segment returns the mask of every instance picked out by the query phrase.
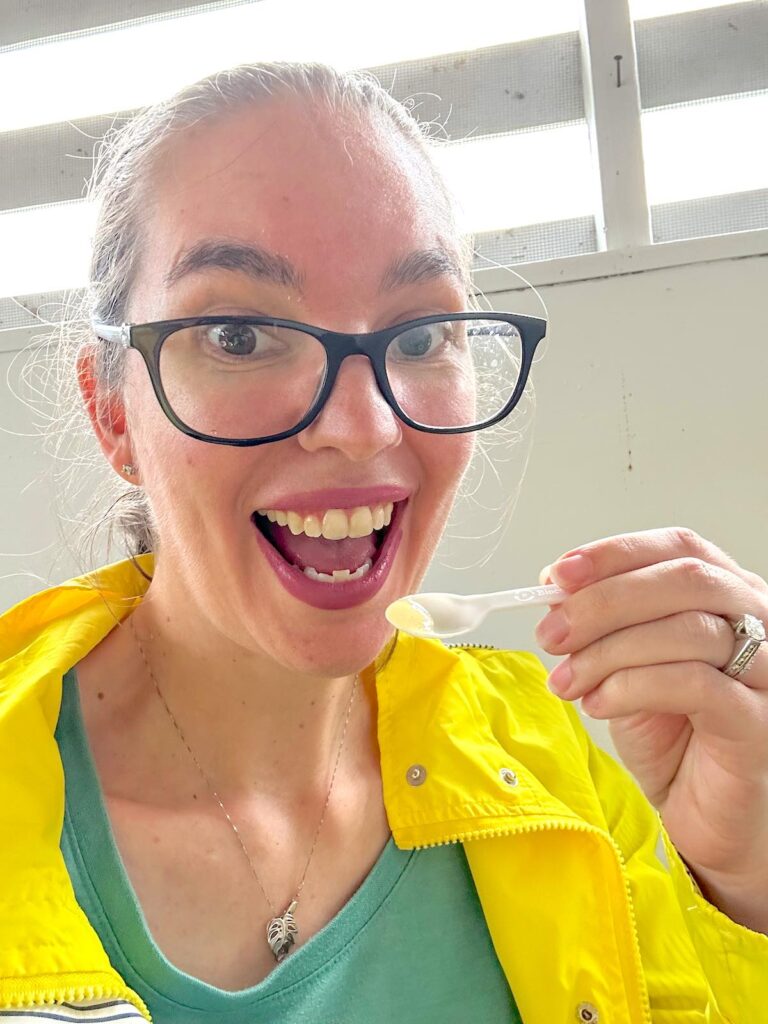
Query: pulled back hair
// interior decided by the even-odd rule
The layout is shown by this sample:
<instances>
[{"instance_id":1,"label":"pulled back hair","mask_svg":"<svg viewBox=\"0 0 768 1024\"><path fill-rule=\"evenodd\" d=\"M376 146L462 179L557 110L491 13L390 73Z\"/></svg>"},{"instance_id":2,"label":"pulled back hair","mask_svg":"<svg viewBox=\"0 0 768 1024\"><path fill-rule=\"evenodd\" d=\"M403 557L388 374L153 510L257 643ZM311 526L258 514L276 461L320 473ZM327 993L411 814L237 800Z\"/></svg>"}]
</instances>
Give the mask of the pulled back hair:
<instances>
[{"instance_id":1,"label":"pulled back hair","mask_svg":"<svg viewBox=\"0 0 768 1024\"><path fill-rule=\"evenodd\" d=\"M79 518L82 525L76 557L85 572L91 570L95 544L104 543L108 552L116 545L131 558L156 549L157 529L148 497L140 486L130 485L111 471L105 477L103 459L98 451L77 384L76 359L82 344L96 344L95 369L99 391L106 401L122 394L126 353L124 347L95 341L88 322L92 316L105 323L119 324L125 320L144 245L142 210L151 185L153 169L168 141L194 125L216 121L247 105L267 103L273 97L291 96L331 113L373 118L410 143L420 154L448 215L463 276L468 307L475 308L471 276L473 237L458 234L456 203L434 161L431 150L446 140L434 136L443 127L435 122L419 123L409 104L397 101L369 71L340 71L319 62L266 62L242 65L210 75L157 104L144 109L121 126L112 129L101 142L86 196L97 208L89 286L81 299L68 301L62 323L47 345L54 351L44 376L54 393L54 411L45 430L59 468L59 485L72 501L74 488L89 494L89 501ZM88 475L95 474L96 482L88 486Z\"/></svg>"}]
</instances>

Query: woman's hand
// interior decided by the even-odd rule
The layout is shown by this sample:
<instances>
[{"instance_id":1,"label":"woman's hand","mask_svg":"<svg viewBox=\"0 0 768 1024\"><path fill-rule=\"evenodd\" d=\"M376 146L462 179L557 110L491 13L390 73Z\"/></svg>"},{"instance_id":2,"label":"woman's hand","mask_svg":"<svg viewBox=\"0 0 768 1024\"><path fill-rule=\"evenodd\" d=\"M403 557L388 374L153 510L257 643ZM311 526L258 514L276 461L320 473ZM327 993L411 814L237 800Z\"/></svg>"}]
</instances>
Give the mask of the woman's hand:
<instances>
[{"instance_id":1,"label":"woman's hand","mask_svg":"<svg viewBox=\"0 0 768 1024\"><path fill-rule=\"evenodd\" d=\"M566 700L583 698L582 709L593 718L608 719L611 735L620 757L659 812L670 837L709 900L735 920L768 933L768 644L762 644L748 673L733 679L722 672L734 653L736 639L731 621L748 613L768 623L768 583L744 569L713 544L684 528L669 528L610 537L575 549L541 572L542 582L555 582L570 593L561 606L550 611L536 629L541 647L552 655L569 654L550 675L549 687Z\"/></svg>"}]
</instances>

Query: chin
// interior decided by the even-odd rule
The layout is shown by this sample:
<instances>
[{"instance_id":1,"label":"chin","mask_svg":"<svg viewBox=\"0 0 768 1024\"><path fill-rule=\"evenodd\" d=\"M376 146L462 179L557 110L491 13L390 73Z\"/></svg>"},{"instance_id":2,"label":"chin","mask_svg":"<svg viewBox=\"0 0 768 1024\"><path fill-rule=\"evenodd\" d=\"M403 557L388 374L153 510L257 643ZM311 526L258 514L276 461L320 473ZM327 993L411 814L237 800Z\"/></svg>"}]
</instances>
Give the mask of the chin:
<instances>
[{"instance_id":1,"label":"chin","mask_svg":"<svg viewBox=\"0 0 768 1024\"><path fill-rule=\"evenodd\" d=\"M273 630L267 640L262 636L252 640L266 649L273 660L295 671L320 678L336 678L356 673L370 665L393 639L396 631L384 616L385 603L375 609L356 609L354 615L347 612L323 616L324 622L310 623L308 614L299 618L296 628Z\"/></svg>"}]
</instances>

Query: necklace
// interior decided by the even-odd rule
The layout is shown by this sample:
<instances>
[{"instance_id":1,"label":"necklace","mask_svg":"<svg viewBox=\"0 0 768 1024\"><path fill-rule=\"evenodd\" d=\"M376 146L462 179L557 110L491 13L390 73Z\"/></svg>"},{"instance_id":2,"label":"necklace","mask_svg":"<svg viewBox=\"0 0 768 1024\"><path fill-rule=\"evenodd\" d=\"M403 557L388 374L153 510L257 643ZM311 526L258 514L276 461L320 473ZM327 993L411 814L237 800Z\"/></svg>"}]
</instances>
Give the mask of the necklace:
<instances>
[{"instance_id":1,"label":"necklace","mask_svg":"<svg viewBox=\"0 0 768 1024\"><path fill-rule=\"evenodd\" d=\"M201 766L163 695L135 629L133 616L129 616L129 625L148 674L154 685L156 692L180 738L187 749L196 767L231 826L272 915L266 930L267 942L278 963L285 959L298 937L299 932L295 917L295 912L330 799L343 746L359 676L355 675L346 712L345 720L328 791L301 880L294 896L282 914L278 914L265 890L238 829L212 783Z\"/></svg>"}]
</instances>

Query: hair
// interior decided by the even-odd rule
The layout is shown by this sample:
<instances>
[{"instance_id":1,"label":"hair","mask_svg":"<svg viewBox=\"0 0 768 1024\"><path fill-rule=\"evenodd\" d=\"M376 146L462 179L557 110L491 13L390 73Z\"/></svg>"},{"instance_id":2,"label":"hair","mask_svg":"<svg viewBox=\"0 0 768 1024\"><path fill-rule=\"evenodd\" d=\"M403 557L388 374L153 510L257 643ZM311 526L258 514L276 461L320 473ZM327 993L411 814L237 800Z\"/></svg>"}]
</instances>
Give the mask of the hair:
<instances>
[{"instance_id":1,"label":"hair","mask_svg":"<svg viewBox=\"0 0 768 1024\"><path fill-rule=\"evenodd\" d=\"M96 344L95 372L100 396L107 402L122 395L127 351L121 346L96 341L90 327L90 317L117 325L125 320L145 241L143 210L154 170L168 142L192 126L216 121L250 105L266 103L274 97L292 96L334 114L374 118L417 149L444 205L460 265L468 306L479 308L474 298L471 274L474 238L458 233L458 204L438 169L431 150L447 140L435 136L444 127L438 122L420 122L413 111L414 102L399 103L369 71L340 71L319 62L261 62L220 71L186 87L168 99L144 109L103 137L86 193L97 209L88 290L68 297L61 322L48 342L54 358L47 362L32 361L39 378L31 385L38 394L53 390L54 411L43 430L59 467L57 483L72 501L76 490L92 493L80 520L82 525L76 557L79 564L92 563L95 543L104 541L109 552L116 541L145 576L135 559L140 554L156 550L157 528L149 501L141 486L130 485L111 471L104 480L104 466L79 392L76 369L77 355L83 345ZM97 482L88 487L89 470L97 473Z\"/></svg>"}]
</instances>

